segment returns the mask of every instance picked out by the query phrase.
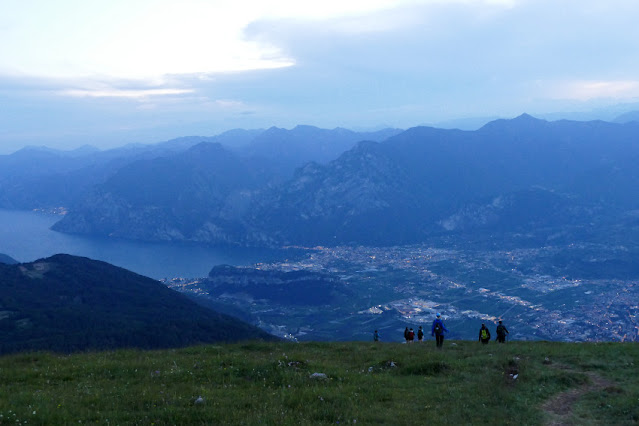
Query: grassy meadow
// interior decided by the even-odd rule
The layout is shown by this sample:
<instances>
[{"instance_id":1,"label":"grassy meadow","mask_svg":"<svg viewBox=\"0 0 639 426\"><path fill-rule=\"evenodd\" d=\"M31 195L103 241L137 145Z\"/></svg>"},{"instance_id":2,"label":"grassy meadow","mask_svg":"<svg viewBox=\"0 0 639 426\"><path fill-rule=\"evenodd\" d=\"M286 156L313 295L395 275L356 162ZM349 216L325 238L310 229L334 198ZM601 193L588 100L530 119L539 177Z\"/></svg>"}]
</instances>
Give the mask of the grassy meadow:
<instances>
[{"instance_id":1,"label":"grassy meadow","mask_svg":"<svg viewBox=\"0 0 639 426\"><path fill-rule=\"evenodd\" d=\"M486 346L466 341L446 341L443 349L438 350L432 340L425 343L402 344L375 342L331 343L273 343L249 342L241 344L209 345L156 351L124 350L72 354L30 353L0 356L0 424L112 424L117 425L252 424L455 424L639 424L639 346L635 343L589 343L511 342L499 345L493 342ZM327 377L311 377L315 373L321 373Z\"/></svg>"}]
</instances>

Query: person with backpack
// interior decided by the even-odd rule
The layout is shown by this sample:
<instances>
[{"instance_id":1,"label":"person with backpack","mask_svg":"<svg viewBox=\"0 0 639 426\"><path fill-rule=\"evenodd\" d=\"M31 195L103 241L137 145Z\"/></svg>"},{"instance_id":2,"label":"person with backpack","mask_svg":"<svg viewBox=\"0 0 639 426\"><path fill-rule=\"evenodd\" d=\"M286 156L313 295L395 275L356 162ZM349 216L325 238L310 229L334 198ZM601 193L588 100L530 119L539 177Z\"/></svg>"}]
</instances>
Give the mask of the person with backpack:
<instances>
[{"instance_id":1,"label":"person with backpack","mask_svg":"<svg viewBox=\"0 0 639 426\"><path fill-rule=\"evenodd\" d=\"M404 337L407 344L409 341L409 330L407 326L404 331Z\"/></svg>"},{"instance_id":2,"label":"person with backpack","mask_svg":"<svg viewBox=\"0 0 639 426\"><path fill-rule=\"evenodd\" d=\"M441 314L437 312L436 318L433 322L431 331L431 335L436 337L436 345L439 349L443 347L444 336L443 333L448 331L445 326L441 318Z\"/></svg>"},{"instance_id":3,"label":"person with backpack","mask_svg":"<svg viewBox=\"0 0 639 426\"><path fill-rule=\"evenodd\" d=\"M408 343L413 343L415 334L413 330L413 328L410 328L408 335Z\"/></svg>"},{"instance_id":4,"label":"person with backpack","mask_svg":"<svg viewBox=\"0 0 639 426\"><path fill-rule=\"evenodd\" d=\"M506 339L506 335L510 333L509 332L505 326L503 325L501 320L499 320L498 325L496 331L497 335L496 340L500 343L504 343Z\"/></svg>"},{"instance_id":5,"label":"person with backpack","mask_svg":"<svg viewBox=\"0 0 639 426\"><path fill-rule=\"evenodd\" d=\"M418 341L421 342L423 341L423 338L424 334L422 326L419 326L418 332L417 333Z\"/></svg>"},{"instance_id":6,"label":"person with backpack","mask_svg":"<svg viewBox=\"0 0 639 426\"><path fill-rule=\"evenodd\" d=\"M490 332L483 322L482 325L479 331L479 341L483 344L488 344L490 340Z\"/></svg>"},{"instance_id":7,"label":"person with backpack","mask_svg":"<svg viewBox=\"0 0 639 426\"><path fill-rule=\"evenodd\" d=\"M376 331L375 329L373 336L375 342L378 342L380 338L380 336L377 329Z\"/></svg>"}]
</instances>

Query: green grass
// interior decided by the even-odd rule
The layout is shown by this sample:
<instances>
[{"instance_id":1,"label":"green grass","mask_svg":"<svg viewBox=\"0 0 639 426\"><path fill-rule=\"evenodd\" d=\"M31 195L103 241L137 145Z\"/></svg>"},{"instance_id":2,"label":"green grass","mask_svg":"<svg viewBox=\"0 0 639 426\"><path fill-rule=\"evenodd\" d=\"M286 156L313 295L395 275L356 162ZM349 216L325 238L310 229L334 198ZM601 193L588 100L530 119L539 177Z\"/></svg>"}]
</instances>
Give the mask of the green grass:
<instances>
[{"instance_id":1,"label":"green grass","mask_svg":"<svg viewBox=\"0 0 639 426\"><path fill-rule=\"evenodd\" d=\"M148 351L125 350L67 355L32 353L0 357L0 424L13 424L222 424L542 424L553 418L541 408L545 402L565 391L587 386L593 373L606 380L610 385L582 395L569 415L572 422L580 424L631 424L639 422L639 345L631 343L578 344L574 343L514 342L503 345L447 341L443 350L437 350L433 341L422 344L355 343L252 343L194 347L176 350ZM316 372L326 374L327 379L313 379L308 376ZM201 396L204 402L195 402Z\"/></svg>"}]
</instances>

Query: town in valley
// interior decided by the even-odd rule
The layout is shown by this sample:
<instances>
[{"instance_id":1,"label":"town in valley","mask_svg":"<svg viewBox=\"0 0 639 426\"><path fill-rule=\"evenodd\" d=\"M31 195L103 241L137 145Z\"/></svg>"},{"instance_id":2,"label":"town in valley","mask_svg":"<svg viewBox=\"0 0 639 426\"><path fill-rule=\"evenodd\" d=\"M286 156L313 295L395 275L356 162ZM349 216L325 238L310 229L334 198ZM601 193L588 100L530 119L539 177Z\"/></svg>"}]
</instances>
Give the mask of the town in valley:
<instances>
[{"instance_id":1,"label":"town in valley","mask_svg":"<svg viewBox=\"0 0 639 426\"><path fill-rule=\"evenodd\" d=\"M494 331L499 319L510 329L509 340L598 341L637 341L639 336L637 280L599 276L574 266L574 262L557 260L578 258L580 262L595 265L594 270L600 270L608 255L624 248L595 246L583 243L562 247L525 248L497 250L468 250L435 248L423 245L385 247L346 246L305 248L300 255L287 260L235 268L221 280L212 272L210 277L190 278L172 278L163 280L169 287L226 308L228 313L237 314L275 335L293 340L369 340L377 328L384 341L403 341L403 328L423 326L428 339L435 314L440 312L449 331L447 339L475 339L482 322ZM305 301L301 302L291 295L291 288L303 292ZM289 286L277 296L264 296L284 284ZM306 273L303 279L286 279L287 273ZM315 283L312 287L304 287L310 279ZM253 286L240 285L252 280Z\"/></svg>"}]
</instances>

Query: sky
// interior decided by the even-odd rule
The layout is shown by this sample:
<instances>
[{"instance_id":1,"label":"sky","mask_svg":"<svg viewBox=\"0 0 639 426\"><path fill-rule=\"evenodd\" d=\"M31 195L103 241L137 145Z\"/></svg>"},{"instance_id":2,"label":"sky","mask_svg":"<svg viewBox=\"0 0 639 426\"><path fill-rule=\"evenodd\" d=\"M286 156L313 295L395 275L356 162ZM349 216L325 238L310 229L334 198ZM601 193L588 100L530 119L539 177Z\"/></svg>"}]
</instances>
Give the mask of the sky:
<instances>
[{"instance_id":1,"label":"sky","mask_svg":"<svg viewBox=\"0 0 639 426\"><path fill-rule=\"evenodd\" d=\"M326 128L344 127L359 130L441 124L460 119L514 117L525 112L533 115L593 111L639 109L639 0L321 0L207 0L0 0L0 154L8 154L30 144L68 150L87 144L104 149L132 143L151 143L189 135L211 136L233 128L293 127L301 123Z\"/></svg>"}]
</instances>

